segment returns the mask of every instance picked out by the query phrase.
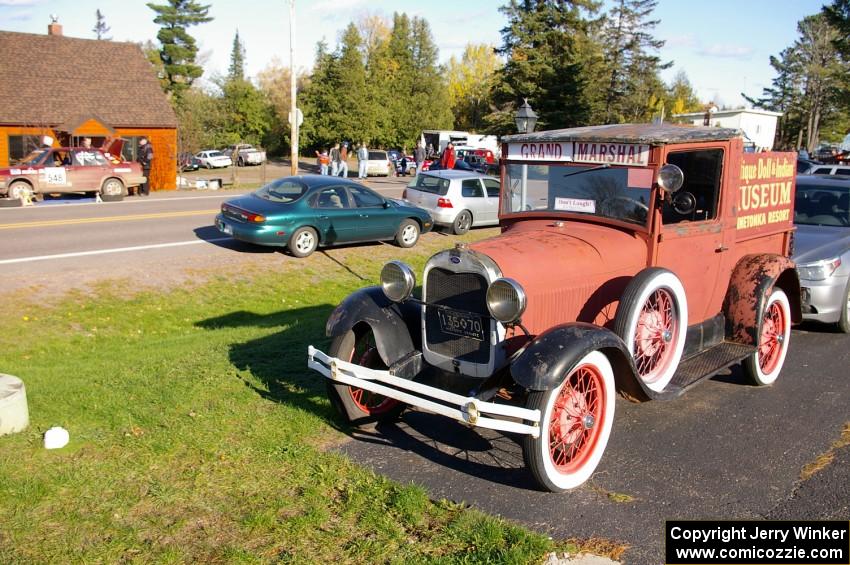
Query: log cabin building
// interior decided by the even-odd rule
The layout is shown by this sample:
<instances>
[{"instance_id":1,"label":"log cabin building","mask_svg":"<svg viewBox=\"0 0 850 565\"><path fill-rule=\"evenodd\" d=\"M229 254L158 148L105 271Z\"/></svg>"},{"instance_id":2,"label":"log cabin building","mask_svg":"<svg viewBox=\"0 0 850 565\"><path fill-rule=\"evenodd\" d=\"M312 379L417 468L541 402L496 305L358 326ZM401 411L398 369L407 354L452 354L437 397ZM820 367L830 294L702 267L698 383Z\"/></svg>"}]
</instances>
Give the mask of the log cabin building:
<instances>
[{"instance_id":1,"label":"log cabin building","mask_svg":"<svg viewBox=\"0 0 850 565\"><path fill-rule=\"evenodd\" d=\"M78 146L83 137L91 138L94 146L99 146L109 137L119 136L125 139L123 158L135 161L140 137L147 137L153 145L155 154L150 176L151 190L176 189L177 161L177 119L169 101L162 90L155 70L137 44L131 43L63 37L61 24L51 23L45 35L0 31L0 167L7 167L39 146L44 135L52 137L56 146Z\"/></svg>"}]
</instances>

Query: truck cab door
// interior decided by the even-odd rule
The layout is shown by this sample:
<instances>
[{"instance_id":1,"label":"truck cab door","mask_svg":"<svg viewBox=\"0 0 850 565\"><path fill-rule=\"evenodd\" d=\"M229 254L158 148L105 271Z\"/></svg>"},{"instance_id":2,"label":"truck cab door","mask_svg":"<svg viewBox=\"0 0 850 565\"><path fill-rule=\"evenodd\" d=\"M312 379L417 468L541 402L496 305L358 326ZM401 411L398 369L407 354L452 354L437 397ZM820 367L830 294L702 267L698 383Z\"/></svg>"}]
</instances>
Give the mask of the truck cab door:
<instances>
[{"instance_id":1,"label":"truck cab door","mask_svg":"<svg viewBox=\"0 0 850 565\"><path fill-rule=\"evenodd\" d=\"M661 210L662 224L655 265L668 269L677 275L685 289L688 303L689 325L701 322L720 312L727 285L720 280L721 267L728 255L727 251L733 243L734 230L725 229L721 196L724 191L724 151L721 147L683 151L670 151L665 162L679 166L685 175L682 188L674 194L665 196Z\"/></svg>"}]
</instances>

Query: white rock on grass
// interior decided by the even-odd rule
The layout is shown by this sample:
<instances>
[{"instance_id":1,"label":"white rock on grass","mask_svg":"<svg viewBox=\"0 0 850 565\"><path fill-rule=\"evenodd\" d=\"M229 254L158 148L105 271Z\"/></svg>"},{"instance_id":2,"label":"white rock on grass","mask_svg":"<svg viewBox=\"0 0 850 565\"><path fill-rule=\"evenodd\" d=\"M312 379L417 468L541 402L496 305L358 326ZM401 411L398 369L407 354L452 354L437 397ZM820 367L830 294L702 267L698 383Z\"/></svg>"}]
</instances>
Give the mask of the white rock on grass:
<instances>
[{"instance_id":1,"label":"white rock on grass","mask_svg":"<svg viewBox=\"0 0 850 565\"><path fill-rule=\"evenodd\" d=\"M66 446L69 442L69 433L66 429L56 426L47 430L44 435L44 447L47 449L58 449Z\"/></svg>"}]
</instances>

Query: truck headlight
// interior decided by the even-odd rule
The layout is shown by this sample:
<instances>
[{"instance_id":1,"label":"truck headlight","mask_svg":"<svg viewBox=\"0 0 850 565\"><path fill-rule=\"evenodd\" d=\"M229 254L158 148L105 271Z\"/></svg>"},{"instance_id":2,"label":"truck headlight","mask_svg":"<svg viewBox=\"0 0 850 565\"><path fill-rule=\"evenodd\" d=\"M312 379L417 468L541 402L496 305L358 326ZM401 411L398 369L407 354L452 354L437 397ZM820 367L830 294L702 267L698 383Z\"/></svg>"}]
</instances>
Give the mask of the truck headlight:
<instances>
[{"instance_id":1,"label":"truck headlight","mask_svg":"<svg viewBox=\"0 0 850 565\"><path fill-rule=\"evenodd\" d=\"M415 275L411 268L403 262L393 260L385 264L382 269L380 277L382 289L387 298L394 302L402 302L410 297L415 287L416 282Z\"/></svg>"},{"instance_id":2,"label":"truck headlight","mask_svg":"<svg viewBox=\"0 0 850 565\"><path fill-rule=\"evenodd\" d=\"M518 321L524 312L526 307L526 295L520 284L515 280L508 278L500 278L491 283L487 291L486 296L487 306L494 319L506 324Z\"/></svg>"},{"instance_id":3,"label":"truck headlight","mask_svg":"<svg viewBox=\"0 0 850 565\"><path fill-rule=\"evenodd\" d=\"M800 279L815 281L820 281L824 280L833 274L837 268L841 265L841 258L837 257L832 259L797 265L798 274Z\"/></svg>"}]
</instances>

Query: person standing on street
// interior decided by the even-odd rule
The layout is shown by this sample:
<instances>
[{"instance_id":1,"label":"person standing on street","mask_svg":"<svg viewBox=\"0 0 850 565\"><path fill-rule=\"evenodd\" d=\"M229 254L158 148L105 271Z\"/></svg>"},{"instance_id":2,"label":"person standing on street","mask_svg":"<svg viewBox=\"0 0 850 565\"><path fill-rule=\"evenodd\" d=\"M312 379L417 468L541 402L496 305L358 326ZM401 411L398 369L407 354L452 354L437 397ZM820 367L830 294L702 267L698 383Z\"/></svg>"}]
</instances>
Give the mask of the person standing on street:
<instances>
[{"instance_id":1,"label":"person standing on street","mask_svg":"<svg viewBox=\"0 0 850 565\"><path fill-rule=\"evenodd\" d=\"M331 166L331 176L337 176L340 168L341 160L340 146L337 142L333 147L330 152Z\"/></svg>"},{"instance_id":2,"label":"person standing on street","mask_svg":"<svg viewBox=\"0 0 850 565\"><path fill-rule=\"evenodd\" d=\"M146 137L142 137L139 141L138 161L142 167L143 173L146 180L139 186L138 190L139 196L149 196L150 190L150 176L151 166L154 155L153 148Z\"/></svg>"},{"instance_id":3,"label":"person standing on street","mask_svg":"<svg viewBox=\"0 0 850 565\"><path fill-rule=\"evenodd\" d=\"M359 149L357 153L358 161L358 178L363 179L367 179L367 169L369 154L365 142L362 142Z\"/></svg>"},{"instance_id":4,"label":"person standing on street","mask_svg":"<svg viewBox=\"0 0 850 565\"><path fill-rule=\"evenodd\" d=\"M426 156L426 152L422 145L421 140L417 145L414 151L414 159L416 167L416 174L421 173L424 162Z\"/></svg>"},{"instance_id":5,"label":"person standing on street","mask_svg":"<svg viewBox=\"0 0 850 565\"><path fill-rule=\"evenodd\" d=\"M348 177L348 166L347 162L348 158L348 142L343 142L342 147L340 150L340 160L339 176L346 178Z\"/></svg>"},{"instance_id":6,"label":"person standing on street","mask_svg":"<svg viewBox=\"0 0 850 565\"><path fill-rule=\"evenodd\" d=\"M453 143L449 142L446 147L443 153L441 161L441 168L450 170L453 169L455 165L455 155Z\"/></svg>"},{"instance_id":7,"label":"person standing on street","mask_svg":"<svg viewBox=\"0 0 850 565\"><path fill-rule=\"evenodd\" d=\"M319 167L321 175L327 175L330 159L327 151L323 149L320 153L317 149L316 153L317 159L317 163Z\"/></svg>"}]
</instances>

